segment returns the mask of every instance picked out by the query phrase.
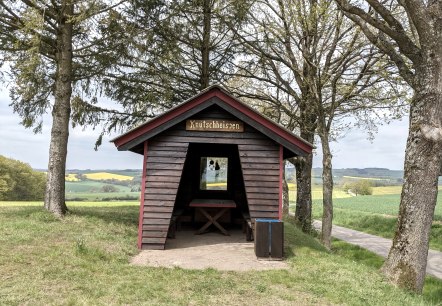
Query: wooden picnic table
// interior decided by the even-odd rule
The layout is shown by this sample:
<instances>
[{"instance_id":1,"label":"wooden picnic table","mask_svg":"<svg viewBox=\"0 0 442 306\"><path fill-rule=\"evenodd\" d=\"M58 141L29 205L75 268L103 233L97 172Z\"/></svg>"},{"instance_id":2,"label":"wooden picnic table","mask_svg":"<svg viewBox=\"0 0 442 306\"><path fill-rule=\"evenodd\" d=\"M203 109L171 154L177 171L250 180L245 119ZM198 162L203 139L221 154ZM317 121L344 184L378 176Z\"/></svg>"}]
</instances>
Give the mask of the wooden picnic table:
<instances>
[{"instance_id":1,"label":"wooden picnic table","mask_svg":"<svg viewBox=\"0 0 442 306\"><path fill-rule=\"evenodd\" d=\"M195 234L200 234L204 233L208 229L210 225L214 225L216 227L220 230L222 234L228 236L230 235L227 230L220 225L217 220L221 217L228 211L233 208L236 208L236 204L233 200L215 199L194 199L190 202L189 206L197 209L202 215L206 217L208 221L199 229L197 231ZM208 210L212 208L219 208L213 216Z\"/></svg>"}]
</instances>

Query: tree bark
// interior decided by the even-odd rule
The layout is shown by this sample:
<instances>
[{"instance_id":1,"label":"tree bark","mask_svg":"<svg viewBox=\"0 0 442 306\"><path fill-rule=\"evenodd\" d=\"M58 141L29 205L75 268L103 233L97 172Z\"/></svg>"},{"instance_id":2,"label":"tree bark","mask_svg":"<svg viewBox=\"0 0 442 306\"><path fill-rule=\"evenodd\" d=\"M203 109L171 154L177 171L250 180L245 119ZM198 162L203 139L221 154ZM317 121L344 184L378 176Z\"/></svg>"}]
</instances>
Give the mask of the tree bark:
<instances>
[{"instance_id":1,"label":"tree bark","mask_svg":"<svg viewBox=\"0 0 442 306\"><path fill-rule=\"evenodd\" d=\"M437 183L442 159L442 127L440 122L442 117L442 97L440 89L442 85L440 67L426 73L433 77L425 78L419 78L423 83L427 83L426 87L432 87L429 91L423 88L415 93L410 112L410 125L406 151L404 171L404 182L402 192L397 226L391 249L382 269L385 275L394 283L401 287L421 294L425 277L430 233L438 191ZM429 124L433 123L433 128L425 128ZM440 77L436 78L438 72Z\"/></svg>"},{"instance_id":2,"label":"tree bark","mask_svg":"<svg viewBox=\"0 0 442 306\"><path fill-rule=\"evenodd\" d=\"M47 181L45 197L45 208L53 213L57 216L61 217L66 213L67 209L65 201L65 173L68 139L69 135L70 103L72 92L72 33L73 27L69 19L73 14L73 4L68 0L64 0L61 7L63 11L59 26L59 31L57 37L57 48L56 57L57 67L55 85L54 104L52 112L53 123L52 122Z\"/></svg>"},{"instance_id":3,"label":"tree bark","mask_svg":"<svg viewBox=\"0 0 442 306\"><path fill-rule=\"evenodd\" d=\"M297 190L296 209L295 214L295 218L301 227L302 231L307 233L311 231L312 221L312 205L311 184L312 176L311 176L313 160L313 155L309 154L308 156L302 157L298 157L295 163L296 172ZM301 132L301 137L313 144L314 138L314 134L307 132Z\"/></svg>"},{"instance_id":4,"label":"tree bark","mask_svg":"<svg viewBox=\"0 0 442 306\"><path fill-rule=\"evenodd\" d=\"M210 0L204 0L203 15L203 36L201 52L202 56L201 76L200 81L200 91L208 87L210 82L209 66L210 62L210 42L211 20L211 5Z\"/></svg>"},{"instance_id":5,"label":"tree bark","mask_svg":"<svg viewBox=\"0 0 442 306\"><path fill-rule=\"evenodd\" d=\"M323 162L323 170L322 174L323 186L323 208L322 227L321 240L323 244L326 248L331 249L331 238L333 215L333 201L332 197L333 193L333 187L332 164L332 156L329 144L329 138L327 132L321 132L320 136L321 140L323 155L322 164Z\"/></svg>"}]
</instances>

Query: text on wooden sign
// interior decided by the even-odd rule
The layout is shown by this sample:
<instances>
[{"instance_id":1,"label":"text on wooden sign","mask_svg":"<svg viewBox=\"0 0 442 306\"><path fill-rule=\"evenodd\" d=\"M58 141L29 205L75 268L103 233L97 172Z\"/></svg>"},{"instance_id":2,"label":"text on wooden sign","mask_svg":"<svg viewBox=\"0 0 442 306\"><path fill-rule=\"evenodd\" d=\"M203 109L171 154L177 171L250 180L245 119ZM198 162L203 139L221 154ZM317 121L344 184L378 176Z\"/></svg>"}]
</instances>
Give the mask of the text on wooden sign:
<instances>
[{"instance_id":1,"label":"text on wooden sign","mask_svg":"<svg viewBox=\"0 0 442 306\"><path fill-rule=\"evenodd\" d=\"M244 127L243 122L239 121L226 120L216 119L206 119L202 120L186 120L186 130L197 131L210 131L231 132L244 132Z\"/></svg>"}]
</instances>

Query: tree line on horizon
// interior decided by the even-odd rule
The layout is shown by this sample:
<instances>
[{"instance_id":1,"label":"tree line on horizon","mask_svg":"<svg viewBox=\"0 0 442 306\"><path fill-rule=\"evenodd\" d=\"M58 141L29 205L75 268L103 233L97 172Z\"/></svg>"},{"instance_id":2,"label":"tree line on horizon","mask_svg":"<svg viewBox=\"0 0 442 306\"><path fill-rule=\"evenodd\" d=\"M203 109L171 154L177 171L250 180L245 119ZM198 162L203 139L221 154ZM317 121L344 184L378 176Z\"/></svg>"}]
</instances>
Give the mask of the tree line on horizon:
<instances>
[{"instance_id":1,"label":"tree line on horizon","mask_svg":"<svg viewBox=\"0 0 442 306\"><path fill-rule=\"evenodd\" d=\"M30 165L27 164L20 161L5 157L0 154L0 201L8 200L9 201L42 201L44 197L46 185L46 175L45 173L33 170Z\"/></svg>"},{"instance_id":2,"label":"tree line on horizon","mask_svg":"<svg viewBox=\"0 0 442 306\"><path fill-rule=\"evenodd\" d=\"M248 0L233 1L205 0L184 1L116 0L68 0L52 1L2 0L0 4L0 63L8 68L3 71L9 82L13 110L21 116L23 125L37 132L41 131L43 113L52 112L52 127L44 207L61 218L66 212L64 181L69 125L102 127L96 146L100 145L103 136L112 132L125 131L189 98L213 83L219 83L264 114L312 143L318 138L323 152L323 222L321 241L330 249L333 214L332 154L329 144L350 127L348 122L374 133L377 124L408 114L411 120L405 158L404 179L397 229L389 255L382 269L389 279L400 286L418 292L422 292L430 231L437 194L437 184L442 158L442 100L439 80L442 73L442 33L440 26L442 15L440 1L406 0L368 0L363 6L352 0L278 0L261 2ZM304 231L311 231L311 189L312 155L291 160L297 171L296 218ZM100 102L101 97L111 98L116 104L115 108ZM288 213L288 200L284 208Z\"/></svg>"}]
</instances>

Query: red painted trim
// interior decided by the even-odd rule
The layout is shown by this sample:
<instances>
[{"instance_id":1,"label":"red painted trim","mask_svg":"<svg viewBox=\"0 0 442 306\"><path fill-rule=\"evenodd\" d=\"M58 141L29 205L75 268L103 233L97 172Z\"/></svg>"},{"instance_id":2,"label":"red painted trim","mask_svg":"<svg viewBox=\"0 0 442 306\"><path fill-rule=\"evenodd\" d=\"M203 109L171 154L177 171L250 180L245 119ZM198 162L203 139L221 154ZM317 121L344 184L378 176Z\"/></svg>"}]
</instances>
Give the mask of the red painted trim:
<instances>
[{"instance_id":1,"label":"red painted trim","mask_svg":"<svg viewBox=\"0 0 442 306\"><path fill-rule=\"evenodd\" d=\"M283 146L281 145L280 144L279 157L280 170L279 177L279 208L278 219L281 220L282 220L282 216L283 196L283 172L284 163L283 156Z\"/></svg>"},{"instance_id":2,"label":"red painted trim","mask_svg":"<svg viewBox=\"0 0 442 306\"><path fill-rule=\"evenodd\" d=\"M213 97L218 97L227 104L247 116L261 125L269 129L279 136L291 143L292 143L308 154L312 152L312 146L304 142L290 132L282 128L278 125L270 120L264 117L256 111L242 103L238 100L226 93L220 88L216 86L190 100L153 119L145 124L113 140L115 145L119 147L139 137L153 129L175 118L208 100Z\"/></svg>"},{"instance_id":3,"label":"red painted trim","mask_svg":"<svg viewBox=\"0 0 442 306\"><path fill-rule=\"evenodd\" d=\"M273 122L266 118L261 115L254 110L247 106L242 103L238 103L236 99L228 95L221 91L217 91L214 95L221 99L225 102L230 106L236 109L249 117L263 126L271 130L279 136L296 145L302 150L308 154L312 152L312 147L306 143L299 139L288 131L285 130Z\"/></svg>"},{"instance_id":4,"label":"red painted trim","mask_svg":"<svg viewBox=\"0 0 442 306\"><path fill-rule=\"evenodd\" d=\"M162 115L155 118L143 125L118 138L114 142L117 147L118 147L138 137L159 126L190 110L195 107L211 98L215 96L214 91L210 91L201 95L186 103L182 104L168 112L167 112Z\"/></svg>"},{"instance_id":5,"label":"red painted trim","mask_svg":"<svg viewBox=\"0 0 442 306\"><path fill-rule=\"evenodd\" d=\"M143 248L142 247L142 237L144 213L145 187L146 189L146 171L147 161L148 143L146 140L144 143L144 148L143 169L142 176L141 189L140 204L139 213L139 217L138 238L138 242L137 244L139 249Z\"/></svg>"}]
</instances>

